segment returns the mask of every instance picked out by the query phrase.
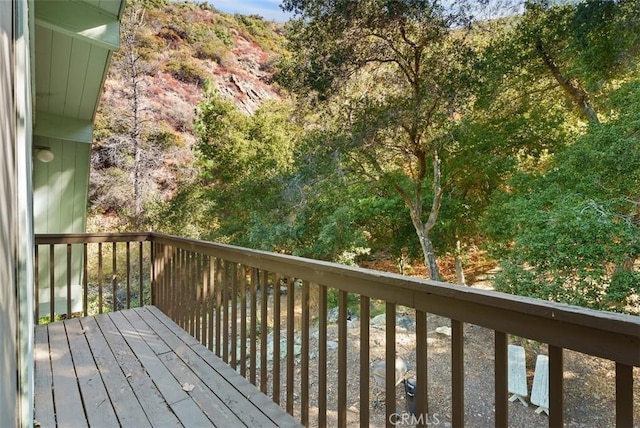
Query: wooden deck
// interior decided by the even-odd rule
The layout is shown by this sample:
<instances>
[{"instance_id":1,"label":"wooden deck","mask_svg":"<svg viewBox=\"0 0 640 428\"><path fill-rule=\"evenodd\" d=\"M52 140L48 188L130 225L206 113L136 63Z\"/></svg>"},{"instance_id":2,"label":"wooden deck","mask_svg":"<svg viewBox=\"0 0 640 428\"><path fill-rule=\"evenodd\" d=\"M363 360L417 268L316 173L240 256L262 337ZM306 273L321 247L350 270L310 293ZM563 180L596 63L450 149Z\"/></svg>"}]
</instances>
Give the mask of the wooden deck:
<instances>
[{"instance_id":1,"label":"wooden deck","mask_svg":"<svg viewBox=\"0 0 640 428\"><path fill-rule=\"evenodd\" d=\"M289 415L251 384L152 305L140 308L53 323L35 327L35 419L41 427L179 427L251 427L300 426L299 422Z\"/></svg>"}]
</instances>

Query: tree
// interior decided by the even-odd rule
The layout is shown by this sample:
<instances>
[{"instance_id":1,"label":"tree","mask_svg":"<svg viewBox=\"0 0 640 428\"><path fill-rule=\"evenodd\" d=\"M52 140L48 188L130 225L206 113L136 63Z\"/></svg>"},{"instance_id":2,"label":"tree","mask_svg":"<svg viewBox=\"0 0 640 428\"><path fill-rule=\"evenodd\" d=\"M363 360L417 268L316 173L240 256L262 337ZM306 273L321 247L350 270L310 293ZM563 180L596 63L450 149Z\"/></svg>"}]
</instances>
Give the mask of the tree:
<instances>
[{"instance_id":1,"label":"tree","mask_svg":"<svg viewBox=\"0 0 640 428\"><path fill-rule=\"evenodd\" d=\"M335 124L333 137L324 143L331 145L346 168L394 190L402 199L407 208L432 279L440 279L431 233L437 224L443 196L442 157L447 155L447 148L454 143L450 129L459 119L461 106L468 102L469 64L472 57L468 36L469 17L460 9L447 9L442 2L417 0L393 1L369 0L356 2L344 0L329 3L318 0L286 0L282 7L300 17L291 22L287 32L292 56L283 60L277 78L279 82L304 98L327 103L325 122Z\"/></svg>"},{"instance_id":2,"label":"tree","mask_svg":"<svg viewBox=\"0 0 640 428\"><path fill-rule=\"evenodd\" d=\"M158 216L161 228L172 229L175 217L193 220L193 227L186 231L189 235L264 249L262 241L256 240L254 230L258 225L274 223L274 215L280 208L281 195L286 184L284 179L292 168L292 159L298 131L296 126L289 121L290 111L286 104L273 101L265 103L252 115L243 114L228 99L206 84L204 97L196 112L195 128L197 139L194 149L197 157L198 178L192 184L184 187L171 204L164 208Z\"/></svg>"},{"instance_id":3,"label":"tree","mask_svg":"<svg viewBox=\"0 0 640 428\"><path fill-rule=\"evenodd\" d=\"M552 2L545 0L526 1L521 15L504 19L501 31L496 31L484 54L488 70L485 90L492 96L506 87L518 88L530 94L556 92L559 98L565 98L569 106L577 111L583 120L593 123L600 123L599 105L606 99L606 92L611 89L607 84L634 68L639 46L638 25L637 17L640 12L640 4L636 0L626 1L603 0L568 2ZM535 92L529 89L533 82L546 85L546 90Z\"/></svg>"},{"instance_id":4,"label":"tree","mask_svg":"<svg viewBox=\"0 0 640 428\"><path fill-rule=\"evenodd\" d=\"M640 252L640 145L639 110L633 100L640 96L640 85L635 81L623 85L612 95L607 105L617 118L606 123L590 125L588 132L554 158L545 170L531 174L520 174L511 181L509 190L498 196L487 218L487 230L496 245L494 254L503 257L505 269L496 280L496 287L504 291L603 309L624 309L640 293L640 273L636 265Z\"/></svg>"},{"instance_id":5,"label":"tree","mask_svg":"<svg viewBox=\"0 0 640 428\"><path fill-rule=\"evenodd\" d=\"M161 125L151 130L152 115L148 107L147 86L146 78L148 74L150 59L155 53L156 47L149 46L149 38L146 34L144 1L135 1L128 4L122 22L121 49L115 53L110 73L121 76L124 83L118 89L119 93L114 97L120 101L107 105L102 105L98 113L96 138L97 142L93 149L92 158L92 172L90 198L94 209L107 211L116 209L126 221L124 227L133 230L141 230L146 220L145 204L151 200L157 189L153 172L159 165L161 161L160 151L167 146L173 144L178 137L174 133L164 130Z\"/></svg>"}]
</instances>

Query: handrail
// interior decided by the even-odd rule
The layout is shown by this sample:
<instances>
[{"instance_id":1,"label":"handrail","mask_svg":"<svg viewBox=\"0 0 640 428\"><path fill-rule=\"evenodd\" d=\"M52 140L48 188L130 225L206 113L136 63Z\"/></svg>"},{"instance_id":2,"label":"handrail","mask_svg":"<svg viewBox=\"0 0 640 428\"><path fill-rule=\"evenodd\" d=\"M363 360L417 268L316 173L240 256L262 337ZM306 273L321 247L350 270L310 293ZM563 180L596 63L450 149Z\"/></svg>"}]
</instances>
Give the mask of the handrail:
<instances>
[{"instance_id":1,"label":"handrail","mask_svg":"<svg viewBox=\"0 0 640 428\"><path fill-rule=\"evenodd\" d=\"M390 273L250 249L229 245L176 237L152 232L150 237L153 242L221 258L230 261L337 288L350 293L364 294L369 297L493 329L596 356L640 367L640 318L631 315L599 311L570 305L487 290L478 289Z\"/></svg>"},{"instance_id":2,"label":"handrail","mask_svg":"<svg viewBox=\"0 0 640 428\"><path fill-rule=\"evenodd\" d=\"M126 289L126 305L153 303L267 394L269 388L273 399L293 414L299 405L294 403L294 389L301 388L299 417L304 425L309 423L309 352L311 317L309 307L311 288L317 293L318 363L317 388L318 426L326 425L330 405L327 401L327 292L334 289L338 295L338 319L337 386L338 403L336 424L346 425L347 377L347 297L353 293L359 296L361 318L359 350L361 426L369 426L369 304L375 300L385 301L386 311L385 336L386 385L385 389L387 426L393 425L391 418L395 413L395 383L396 308L400 306L415 309L416 389L416 414L426 414L428 407L427 384L427 313L451 319L451 424L456 427L464 425L464 324L469 323L492 329L495 336L495 426L508 426L507 377L507 356L508 334L549 344L549 425L563 424L563 350L568 349L616 362L616 426L633 425L633 367L640 367L640 317L599 311L563 304L315 260L151 232L147 233L119 233L36 235L36 266L40 247L48 248L43 258L49 269L45 274L50 285L60 280L54 270L58 257L65 257L63 251L55 252L58 246L66 247L66 316L71 316L71 269L74 248L82 244L84 315L87 311L89 264L88 244L97 247L97 276L100 312L103 307L103 287L107 295ZM288 354L281 374L280 359L274 357L271 371L267 372L268 329L273 333L273 355ZM301 383L294 385L294 343L299 339L302 352L299 363ZM138 282L130 285L131 241L138 246L136 273ZM104 264L102 251L108 247L111 263ZM300 331L296 330L294 317L300 317ZM286 314L286 322L280 320L280 309ZM281 290L287 288L281 308ZM111 310L118 310L114 296ZM286 386L280 383L280 376L286 377ZM51 287L51 302L56 297ZM139 296L131 300L131 292Z\"/></svg>"},{"instance_id":3,"label":"handrail","mask_svg":"<svg viewBox=\"0 0 640 428\"><path fill-rule=\"evenodd\" d=\"M139 233L133 232L124 232L120 233L83 233L61 234L35 234L35 245L60 244L74 244L116 242L142 242L151 240L152 234L148 232Z\"/></svg>"}]
</instances>

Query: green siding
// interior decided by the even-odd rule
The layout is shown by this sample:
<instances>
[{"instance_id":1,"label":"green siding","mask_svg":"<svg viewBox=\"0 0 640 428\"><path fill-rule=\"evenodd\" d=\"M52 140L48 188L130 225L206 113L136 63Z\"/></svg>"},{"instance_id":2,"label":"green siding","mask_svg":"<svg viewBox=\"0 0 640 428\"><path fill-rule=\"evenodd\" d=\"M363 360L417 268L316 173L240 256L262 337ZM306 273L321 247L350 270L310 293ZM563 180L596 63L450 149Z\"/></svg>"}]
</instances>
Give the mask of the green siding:
<instances>
[{"instance_id":1,"label":"green siding","mask_svg":"<svg viewBox=\"0 0 640 428\"><path fill-rule=\"evenodd\" d=\"M0 426L5 427L15 426L18 415L17 393L18 389L17 378L17 323L18 317L16 295L17 279L15 275L16 262L14 253L15 237L14 232L16 211L15 207L16 187L15 178L14 151L11 142L15 140L15 107L12 94L13 70L12 44L13 40L12 15L12 2L0 2L0 188L4 189L0 194L0 204L3 208L0 212L0 328L1 335L0 346Z\"/></svg>"},{"instance_id":2,"label":"green siding","mask_svg":"<svg viewBox=\"0 0 640 428\"><path fill-rule=\"evenodd\" d=\"M90 144L48 138L36 137L35 144L50 147L56 157L51 163L44 163L34 160L34 213L36 233L77 233L85 231L87 206L88 182L91 148ZM66 248L57 248L55 252L55 313L66 313L67 280L66 259ZM48 316L50 312L49 250L47 246L40 249L38 272L40 291L38 296L40 316ZM72 291L72 310L76 312L82 309L81 291L82 275L82 247L73 245L72 252L71 287Z\"/></svg>"},{"instance_id":3,"label":"green siding","mask_svg":"<svg viewBox=\"0 0 640 428\"><path fill-rule=\"evenodd\" d=\"M0 1L0 186L3 190L0 194L0 293L0 427L21 426L28 427L33 425L33 280L33 229L31 205L31 120L32 104L29 41L28 9L26 0L18 0L11 2Z\"/></svg>"}]
</instances>

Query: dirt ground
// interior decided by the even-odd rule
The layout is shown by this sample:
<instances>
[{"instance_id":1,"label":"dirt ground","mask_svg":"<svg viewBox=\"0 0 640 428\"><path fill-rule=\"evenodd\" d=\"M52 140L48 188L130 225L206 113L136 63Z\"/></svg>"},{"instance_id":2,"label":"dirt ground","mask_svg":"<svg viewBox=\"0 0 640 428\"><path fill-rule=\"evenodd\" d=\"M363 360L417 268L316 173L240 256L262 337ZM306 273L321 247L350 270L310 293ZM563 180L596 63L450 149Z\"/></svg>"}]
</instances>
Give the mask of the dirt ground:
<instances>
[{"instance_id":1,"label":"dirt ground","mask_svg":"<svg viewBox=\"0 0 640 428\"><path fill-rule=\"evenodd\" d=\"M565 427L600 428L615 426L615 370L612 362L565 350ZM470 427L494 427L494 380L493 331L473 325L466 325L464 330L465 374L465 426ZM451 426L451 353L450 338L435 331L437 327L449 325L449 319L428 315L428 388L429 426ZM356 321L349 330L348 372L348 426L359 426L359 329ZM548 427L548 416L534 412L537 406L531 404L527 407L516 401L509 403L509 427ZM328 350L328 401L328 426L337 426L337 350ZM310 347L310 426L317 426L317 336L312 333ZM397 353L409 366L408 376L414 375L415 351L413 347L415 332L397 328ZM372 379L369 399L370 407L370 427L385 427L384 391L379 390ZM536 357L538 353L547 355L546 346L528 342L510 341L525 345L527 359L528 391L531 391ZM371 326L371 361L384 360L385 326ZM396 410L401 413L405 408L404 387L401 383L396 390ZM634 397L640 397L640 369L636 368L634 372ZM295 414L300 417L300 383L295 381ZM640 399L635 399L634 426L640 426ZM329 325L328 340L337 340L337 325ZM300 368L298 356L296 363L296 376L299 380ZM287 384L283 373L282 386ZM283 392L281 402L286 400Z\"/></svg>"}]
</instances>

